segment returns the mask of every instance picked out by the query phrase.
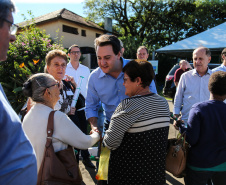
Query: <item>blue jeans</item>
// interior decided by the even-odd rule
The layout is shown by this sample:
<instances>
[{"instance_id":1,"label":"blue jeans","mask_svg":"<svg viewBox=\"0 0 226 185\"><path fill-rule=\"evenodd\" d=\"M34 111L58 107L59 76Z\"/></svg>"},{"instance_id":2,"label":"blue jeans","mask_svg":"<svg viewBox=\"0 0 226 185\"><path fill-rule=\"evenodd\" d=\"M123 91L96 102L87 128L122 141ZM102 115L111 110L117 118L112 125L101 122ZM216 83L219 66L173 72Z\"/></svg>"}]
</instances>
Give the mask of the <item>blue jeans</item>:
<instances>
[{"instance_id":1,"label":"blue jeans","mask_svg":"<svg viewBox=\"0 0 226 185\"><path fill-rule=\"evenodd\" d=\"M186 185L206 185L208 181L208 179L212 179L211 180L213 184L214 185L226 185L226 171L222 172L208 171L195 171L187 167L186 170L186 177L184 178L185 184Z\"/></svg>"}]
</instances>

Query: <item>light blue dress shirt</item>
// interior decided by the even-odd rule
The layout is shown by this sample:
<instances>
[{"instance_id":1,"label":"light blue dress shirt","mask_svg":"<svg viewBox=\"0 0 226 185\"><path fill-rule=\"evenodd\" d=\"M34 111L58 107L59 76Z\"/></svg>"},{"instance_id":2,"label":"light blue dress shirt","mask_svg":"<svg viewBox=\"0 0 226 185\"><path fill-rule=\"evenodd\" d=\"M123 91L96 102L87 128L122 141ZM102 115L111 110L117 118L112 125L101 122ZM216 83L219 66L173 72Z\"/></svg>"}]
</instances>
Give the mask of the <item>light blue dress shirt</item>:
<instances>
[{"instance_id":1,"label":"light blue dress shirt","mask_svg":"<svg viewBox=\"0 0 226 185\"><path fill-rule=\"evenodd\" d=\"M226 72L226 65L225 67L222 63L221 65L213 69L212 70L213 73L218 71L222 71Z\"/></svg>"},{"instance_id":2,"label":"light blue dress shirt","mask_svg":"<svg viewBox=\"0 0 226 185\"><path fill-rule=\"evenodd\" d=\"M0 185L36 185L37 181L37 164L35 154L33 149L29 141L25 135L21 126L21 123L19 118L12 108L8 101L2 88L0 83Z\"/></svg>"},{"instance_id":3,"label":"light blue dress shirt","mask_svg":"<svg viewBox=\"0 0 226 185\"><path fill-rule=\"evenodd\" d=\"M180 114L180 110L182 105L183 105L183 107L181 111L182 117L181 119L184 120L185 125L187 125L188 115L189 117L189 112L192 106L196 103L204 101L209 100L210 96L210 93L208 89L208 84L210 76L212 72L209 68L205 75L201 77L197 72L195 68L183 74L182 75L179 82L175 97L173 114Z\"/></svg>"},{"instance_id":4,"label":"light blue dress shirt","mask_svg":"<svg viewBox=\"0 0 226 185\"><path fill-rule=\"evenodd\" d=\"M99 67L93 71L90 76L88 81L88 85L86 101L86 110L85 108L87 120L91 117L98 117L99 102L101 101L106 114L106 118L109 122L111 118L111 117L119 103L126 98L128 98L129 97L125 95L125 88L123 85L123 80L124 74L122 71L117 78L115 78L107 74L105 74ZM157 93L155 83L153 79L150 88L151 92L156 93ZM123 61L123 67L130 61L128 60L122 59Z\"/></svg>"}]
</instances>

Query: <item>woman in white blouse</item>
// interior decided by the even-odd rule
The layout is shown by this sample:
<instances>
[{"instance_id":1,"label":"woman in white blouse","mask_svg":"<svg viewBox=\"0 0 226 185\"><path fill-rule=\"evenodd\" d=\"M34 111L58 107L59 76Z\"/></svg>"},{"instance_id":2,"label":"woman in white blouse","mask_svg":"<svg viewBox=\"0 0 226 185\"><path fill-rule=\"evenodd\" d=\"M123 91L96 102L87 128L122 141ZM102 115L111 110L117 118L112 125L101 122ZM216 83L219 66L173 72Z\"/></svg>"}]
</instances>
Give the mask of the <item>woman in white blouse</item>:
<instances>
[{"instance_id":1,"label":"woman in white blouse","mask_svg":"<svg viewBox=\"0 0 226 185\"><path fill-rule=\"evenodd\" d=\"M23 128L31 143L36 153L38 171L41 164L43 157L46 140L47 135L46 132L49 114L53 110L55 105L59 99L60 90L59 83L51 75L43 73L39 73L34 75L27 80L24 84L23 91L24 95L30 98L36 103L26 115L23 122ZM90 147L96 143L99 139L99 134L96 132L90 135L85 135L68 117L64 112L56 111L54 115L54 122L53 143L54 151L56 152L67 148L68 145L81 149L86 149Z\"/></svg>"}]
</instances>

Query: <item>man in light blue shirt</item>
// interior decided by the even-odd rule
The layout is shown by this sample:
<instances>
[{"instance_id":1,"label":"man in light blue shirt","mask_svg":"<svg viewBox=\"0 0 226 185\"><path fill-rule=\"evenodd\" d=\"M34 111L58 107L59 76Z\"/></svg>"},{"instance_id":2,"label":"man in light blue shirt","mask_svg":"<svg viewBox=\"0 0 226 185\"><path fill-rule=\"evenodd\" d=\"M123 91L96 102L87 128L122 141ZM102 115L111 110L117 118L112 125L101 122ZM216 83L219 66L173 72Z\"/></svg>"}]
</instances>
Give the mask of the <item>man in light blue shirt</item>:
<instances>
[{"instance_id":1,"label":"man in light blue shirt","mask_svg":"<svg viewBox=\"0 0 226 185\"><path fill-rule=\"evenodd\" d=\"M21 125L20 119L12 108L8 101L0 83L0 185L36 185L37 181L37 164L35 154L33 149L29 141L23 131ZM9 42L14 42L16 39L15 35L17 30L17 26L13 24L13 17L12 13L15 11L15 7L11 0L1 0L0 3L0 62L6 60L7 56L7 51L9 46Z\"/></svg>"},{"instance_id":2,"label":"man in light blue shirt","mask_svg":"<svg viewBox=\"0 0 226 185\"><path fill-rule=\"evenodd\" d=\"M103 35L95 39L95 46L97 57L99 67L92 72L90 76L88 81L88 85L86 103L86 116L92 128L97 130L97 123L99 103L101 101L106 114L106 118L105 127L109 122L112 115L119 103L124 99L129 97L125 95L125 88L123 85L123 79L124 75L122 69L128 62L121 58L121 48L119 39L115 36L111 35Z\"/></svg>"},{"instance_id":3,"label":"man in light blue shirt","mask_svg":"<svg viewBox=\"0 0 226 185\"><path fill-rule=\"evenodd\" d=\"M225 47L221 54L222 60L222 64L220 66L213 69L212 68L212 72L222 71L226 72L226 49Z\"/></svg>"},{"instance_id":4,"label":"man in light blue shirt","mask_svg":"<svg viewBox=\"0 0 226 185\"><path fill-rule=\"evenodd\" d=\"M179 117L180 111L181 110L181 118L184 122L185 126L187 123L189 112L192 106L196 103L204 101L209 99L210 95L210 93L208 89L208 84L210 76L212 72L208 67L208 63L210 62L211 58L211 53L209 49L204 47L199 47L193 51L193 61L194 69L184 73L181 77L178 86L175 97L174 108L173 112L176 117Z\"/></svg>"}]
</instances>

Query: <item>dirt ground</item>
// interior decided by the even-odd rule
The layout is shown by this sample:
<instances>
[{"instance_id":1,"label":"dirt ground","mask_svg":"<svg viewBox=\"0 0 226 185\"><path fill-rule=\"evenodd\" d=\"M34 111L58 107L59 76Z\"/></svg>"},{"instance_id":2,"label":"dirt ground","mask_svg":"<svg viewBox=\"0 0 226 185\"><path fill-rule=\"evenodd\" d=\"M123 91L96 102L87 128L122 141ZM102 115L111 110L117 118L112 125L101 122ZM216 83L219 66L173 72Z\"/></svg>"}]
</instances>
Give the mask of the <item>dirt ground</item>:
<instances>
[{"instance_id":1,"label":"dirt ground","mask_svg":"<svg viewBox=\"0 0 226 185\"><path fill-rule=\"evenodd\" d=\"M80 159L79 166L82 174L83 180L83 184L81 185L96 185L97 181L96 182L95 176L96 174L95 169L88 168L84 166L81 160ZM170 173L166 172L166 180L167 178L166 184L169 185L184 185L184 181L183 178L176 178L172 175ZM169 138L172 138L176 136L178 132L176 132L174 128L170 123ZM171 113L173 109L173 105L171 101L168 101L170 109ZM92 162L95 164L95 161ZM172 124L172 119L171 122Z\"/></svg>"}]
</instances>

